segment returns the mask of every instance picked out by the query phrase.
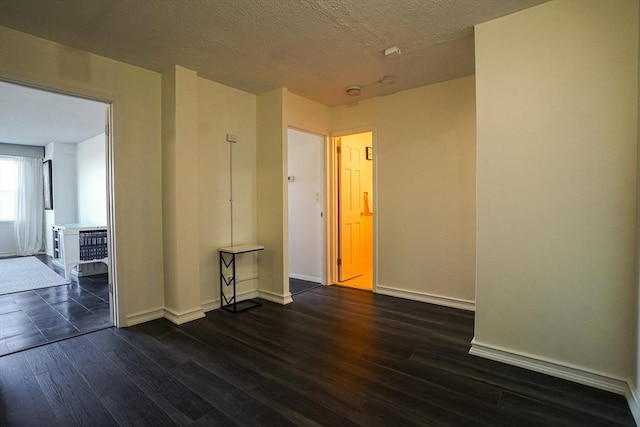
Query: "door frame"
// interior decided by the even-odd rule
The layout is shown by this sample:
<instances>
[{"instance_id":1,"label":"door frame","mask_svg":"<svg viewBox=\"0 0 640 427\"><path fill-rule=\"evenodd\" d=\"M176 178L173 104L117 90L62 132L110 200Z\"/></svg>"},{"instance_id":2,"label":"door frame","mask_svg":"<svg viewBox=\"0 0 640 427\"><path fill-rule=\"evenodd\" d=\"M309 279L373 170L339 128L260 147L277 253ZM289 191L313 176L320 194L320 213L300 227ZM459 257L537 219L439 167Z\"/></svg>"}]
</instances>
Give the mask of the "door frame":
<instances>
[{"instance_id":1,"label":"door frame","mask_svg":"<svg viewBox=\"0 0 640 427\"><path fill-rule=\"evenodd\" d=\"M337 139L345 136L367 132L372 132L373 161L372 170L373 224L373 251L372 258L373 268L373 275L372 292L377 293L378 261L377 245L378 227L378 220L377 173L377 157L375 148L377 139L377 129L373 126L358 127L330 132L330 143L326 145L328 150L327 158L329 161L327 167L327 178L329 187L328 202L328 242L327 253L328 251L327 276L329 279L329 284L333 285L339 282L339 272L337 262L339 255L339 229L338 176Z\"/></svg>"},{"instance_id":2,"label":"door frame","mask_svg":"<svg viewBox=\"0 0 640 427\"><path fill-rule=\"evenodd\" d=\"M0 81L49 92L99 102L105 105L107 113L105 120L105 137L106 162L105 166L106 176L107 218L107 235L109 247L109 261L108 265L109 287L110 318L115 327L127 326L124 318L124 313L120 308L120 301L117 283L116 232L115 199L114 193L115 179L114 154L114 104L120 100L115 96L111 96L75 87L64 85L54 85L51 81L29 80L7 76L0 76Z\"/></svg>"}]
</instances>

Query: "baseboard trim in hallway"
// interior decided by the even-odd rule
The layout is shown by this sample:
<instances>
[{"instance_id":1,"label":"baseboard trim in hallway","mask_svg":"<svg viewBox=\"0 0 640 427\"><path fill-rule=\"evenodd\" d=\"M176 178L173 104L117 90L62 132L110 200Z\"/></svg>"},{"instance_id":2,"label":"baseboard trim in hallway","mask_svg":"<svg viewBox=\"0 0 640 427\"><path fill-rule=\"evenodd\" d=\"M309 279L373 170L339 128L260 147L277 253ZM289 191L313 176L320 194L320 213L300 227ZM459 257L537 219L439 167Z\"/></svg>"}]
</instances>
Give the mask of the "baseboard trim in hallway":
<instances>
[{"instance_id":1,"label":"baseboard trim in hallway","mask_svg":"<svg viewBox=\"0 0 640 427\"><path fill-rule=\"evenodd\" d=\"M409 290L379 285L376 288L376 293L384 295L402 298L410 300L440 305L448 307L471 311L475 311L475 301L453 298Z\"/></svg>"}]
</instances>

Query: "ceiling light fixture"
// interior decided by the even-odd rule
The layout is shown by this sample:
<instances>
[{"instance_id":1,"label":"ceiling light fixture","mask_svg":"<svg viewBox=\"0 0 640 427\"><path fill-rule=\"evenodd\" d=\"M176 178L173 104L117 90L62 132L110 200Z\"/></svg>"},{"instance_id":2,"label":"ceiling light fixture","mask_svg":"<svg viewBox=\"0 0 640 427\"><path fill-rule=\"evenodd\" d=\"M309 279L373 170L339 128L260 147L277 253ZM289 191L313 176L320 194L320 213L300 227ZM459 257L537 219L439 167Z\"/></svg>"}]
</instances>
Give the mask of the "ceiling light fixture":
<instances>
[{"instance_id":1,"label":"ceiling light fixture","mask_svg":"<svg viewBox=\"0 0 640 427\"><path fill-rule=\"evenodd\" d=\"M361 92L361 90L360 86L354 85L346 88L346 93L350 96L354 97L356 96L360 96Z\"/></svg>"}]
</instances>

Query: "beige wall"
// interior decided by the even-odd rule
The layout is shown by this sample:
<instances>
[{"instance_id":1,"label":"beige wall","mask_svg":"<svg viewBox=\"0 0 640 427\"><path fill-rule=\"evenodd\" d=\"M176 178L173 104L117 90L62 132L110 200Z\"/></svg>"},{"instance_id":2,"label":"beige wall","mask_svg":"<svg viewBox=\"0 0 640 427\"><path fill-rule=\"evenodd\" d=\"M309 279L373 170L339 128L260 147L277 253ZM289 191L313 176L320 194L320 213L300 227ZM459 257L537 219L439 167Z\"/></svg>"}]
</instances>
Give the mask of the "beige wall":
<instances>
[{"instance_id":1,"label":"beige wall","mask_svg":"<svg viewBox=\"0 0 640 427\"><path fill-rule=\"evenodd\" d=\"M330 113L330 109L323 105L307 99L293 93L287 92L286 114L287 126L322 135L329 135L331 130Z\"/></svg>"},{"instance_id":2,"label":"beige wall","mask_svg":"<svg viewBox=\"0 0 640 427\"><path fill-rule=\"evenodd\" d=\"M376 204L373 211L378 225L375 230L377 241L377 291L420 300L431 301L473 309L475 265L475 110L474 77L466 77L360 102L357 106L340 106L332 109L332 129L336 132L369 129L374 131L374 171Z\"/></svg>"},{"instance_id":3,"label":"beige wall","mask_svg":"<svg viewBox=\"0 0 640 427\"><path fill-rule=\"evenodd\" d=\"M113 159L115 179L116 243L120 317L121 324L125 324L128 316L163 306L162 206L161 163L161 106L160 75L156 73L74 49L5 28L0 26L0 78L105 100L113 101L114 125Z\"/></svg>"},{"instance_id":4,"label":"beige wall","mask_svg":"<svg viewBox=\"0 0 640 427\"><path fill-rule=\"evenodd\" d=\"M635 291L635 242L637 146L638 1L564 0L547 3L476 27L477 136L478 145L477 196L478 243L477 250L477 303L475 343L615 378L631 378L633 362Z\"/></svg>"},{"instance_id":5,"label":"beige wall","mask_svg":"<svg viewBox=\"0 0 640 427\"><path fill-rule=\"evenodd\" d=\"M198 157L199 183L198 187L199 213L193 220L197 223L199 231L200 287L202 302L206 309L219 308L219 270L217 249L231 245L230 180L230 143L226 141L226 133L236 134L238 142L233 145L234 245L257 243L256 170L256 96L209 80L198 78ZM238 257L238 293L241 297L254 296L257 289L257 263L255 255L243 255Z\"/></svg>"},{"instance_id":6,"label":"beige wall","mask_svg":"<svg viewBox=\"0 0 640 427\"><path fill-rule=\"evenodd\" d=\"M202 316L202 312L219 307L219 247L255 243L257 238L256 215L256 96L198 77L194 71L177 66L163 73L163 185L165 257L165 316L179 324ZM236 261L237 298L240 300L257 296L257 262L255 254L239 255ZM230 144L226 139L227 134L235 134L238 142L233 145L233 166L231 162ZM233 243L231 239L231 170L233 170Z\"/></svg>"},{"instance_id":7,"label":"beige wall","mask_svg":"<svg viewBox=\"0 0 640 427\"><path fill-rule=\"evenodd\" d=\"M200 291L199 222L194 220L199 214L199 196L197 190L200 180L198 161L200 156L197 137L198 119L197 111L198 103L198 78L196 72L175 65L162 74L162 93L163 207L164 269L165 315L176 323L182 323L202 316Z\"/></svg>"},{"instance_id":8,"label":"beige wall","mask_svg":"<svg viewBox=\"0 0 640 427\"><path fill-rule=\"evenodd\" d=\"M282 304L291 302L288 279L288 229L287 212L288 206L286 180L287 148L287 109L288 93L286 89L280 88L257 97L256 119L257 141L257 228L258 244L265 245L265 250L259 254L259 296Z\"/></svg>"}]
</instances>

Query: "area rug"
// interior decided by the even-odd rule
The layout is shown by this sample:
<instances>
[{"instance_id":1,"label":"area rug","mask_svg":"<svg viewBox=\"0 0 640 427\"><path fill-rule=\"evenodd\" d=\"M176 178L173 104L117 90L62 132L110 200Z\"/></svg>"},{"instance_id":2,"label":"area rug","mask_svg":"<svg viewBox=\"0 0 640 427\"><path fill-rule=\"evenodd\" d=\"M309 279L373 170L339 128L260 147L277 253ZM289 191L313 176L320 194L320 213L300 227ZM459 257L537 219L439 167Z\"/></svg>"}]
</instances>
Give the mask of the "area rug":
<instances>
[{"instance_id":1,"label":"area rug","mask_svg":"<svg viewBox=\"0 0 640 427\"><path fill-rule=\"evenodd\" d=\"M17 257L19 258L0 259L0 295L67 284L70 282L58 275L35 257Z\"/></svg>"}]
</instances>

